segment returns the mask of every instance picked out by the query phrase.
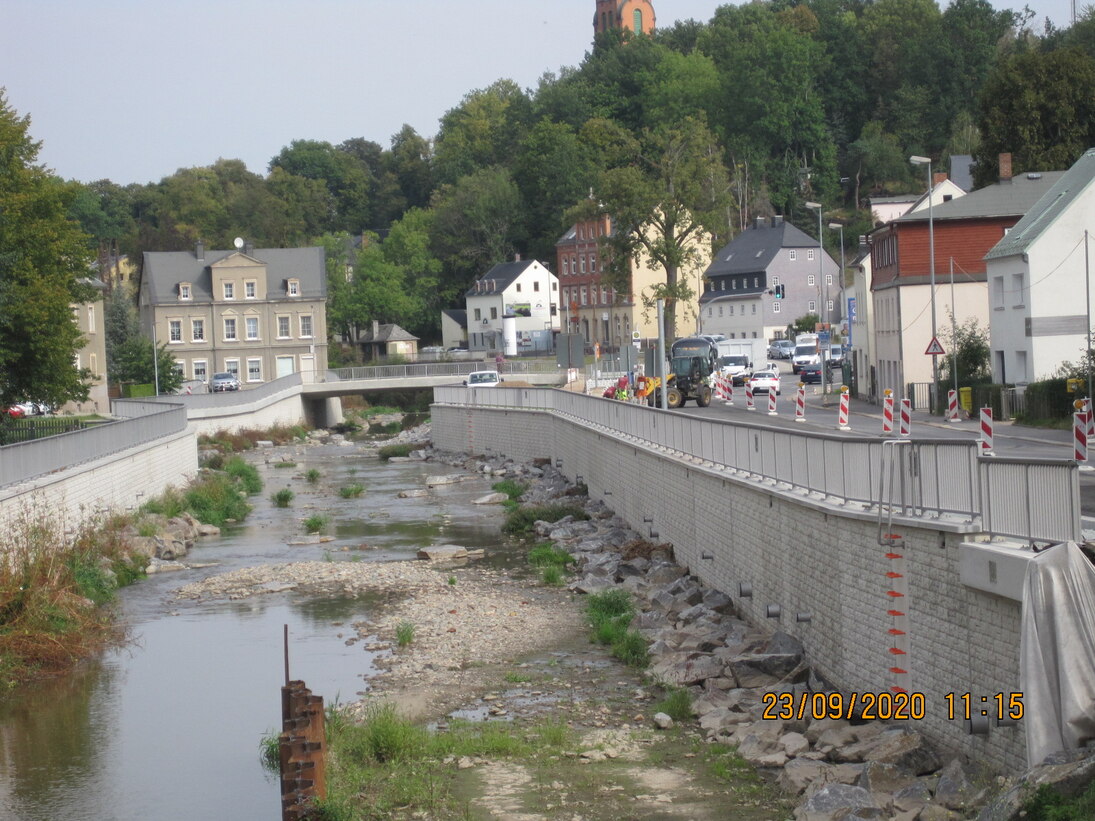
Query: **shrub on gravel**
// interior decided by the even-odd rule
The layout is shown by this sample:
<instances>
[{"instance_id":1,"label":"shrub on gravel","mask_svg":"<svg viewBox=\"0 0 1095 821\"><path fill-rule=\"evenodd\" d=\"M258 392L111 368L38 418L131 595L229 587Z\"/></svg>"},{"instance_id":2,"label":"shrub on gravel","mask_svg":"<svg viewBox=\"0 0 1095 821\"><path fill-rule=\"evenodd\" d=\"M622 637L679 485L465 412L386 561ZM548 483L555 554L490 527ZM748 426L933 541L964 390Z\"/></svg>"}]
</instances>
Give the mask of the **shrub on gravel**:
<instances>
[{"instance_id":1,"label":"shrub on gravel","mask_svg":"<svg viewBox=\"0 0 1095 821\"><path fill-rule=\"evenodd\" d=\"M502 528L503 532L514 534L519 534L531 532L536 521L555 522L569 516L577 520L588 520L589 516L580 505L556 503L544 505L531 505L518 508L509 512Z\"/></svg>"}]
</instances>

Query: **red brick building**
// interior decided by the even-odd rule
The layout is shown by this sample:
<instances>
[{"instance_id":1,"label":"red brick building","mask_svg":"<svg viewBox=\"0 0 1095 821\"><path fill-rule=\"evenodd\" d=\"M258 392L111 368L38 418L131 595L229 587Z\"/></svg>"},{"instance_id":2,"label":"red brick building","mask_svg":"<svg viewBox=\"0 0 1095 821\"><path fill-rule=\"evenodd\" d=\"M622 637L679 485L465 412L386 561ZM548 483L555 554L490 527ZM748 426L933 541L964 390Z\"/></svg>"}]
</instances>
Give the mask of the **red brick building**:
<instances>
[{"instance_id":1,"label":"red brick building","mask_svg":"<svg viewBox=\"0 0 1095 821\"><path fill-rule=\"evenodd\" d=\"M648 0L596 0L596 9L593 23L595 35L614 29L622 29L637 34L651 34L655 28L655 14L652 3Z\"/></svg>"}]
</instances>

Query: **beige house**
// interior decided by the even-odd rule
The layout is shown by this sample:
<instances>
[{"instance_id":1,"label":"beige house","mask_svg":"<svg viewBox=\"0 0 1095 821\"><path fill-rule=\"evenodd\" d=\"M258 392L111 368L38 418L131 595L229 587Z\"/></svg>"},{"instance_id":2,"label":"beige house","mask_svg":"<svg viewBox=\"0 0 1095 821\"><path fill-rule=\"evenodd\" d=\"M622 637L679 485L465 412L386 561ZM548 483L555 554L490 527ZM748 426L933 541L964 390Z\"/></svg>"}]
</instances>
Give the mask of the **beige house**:
<instances>
[{"instance_id":1,"label":"beige house","mask_svg":"<svg viewBox=\"0 0 1095 821\"><path fill-rule=\"evenodd\" d=\"M97 279L91 279L86 282L97 289L96 298L89 302L72 305L73 317L85 341L83 347L75 354L75 364L77 369L87 368L91 373L88 399L83 402L69 402L61 408L61 412L79 414L105 412L110 411L106 372L107 368L104 319L103 282Z\"/></svg>"},{"instance_id":2,"label":"beige house","mask_svg":"<svg viewBox=\"0 0 1095 821\"><path fill-rule=\"evenodd\" d=\"M206 250L200 242L192 252L145 252L139 303L142 330L158 343L166 343L185 379L207 382L216 371L236 374L244 389L293 373L327 368L326 285L324 250L320 247L284 249L254 249L239 241L235 251Z\"/></svg>"}]
</instances>

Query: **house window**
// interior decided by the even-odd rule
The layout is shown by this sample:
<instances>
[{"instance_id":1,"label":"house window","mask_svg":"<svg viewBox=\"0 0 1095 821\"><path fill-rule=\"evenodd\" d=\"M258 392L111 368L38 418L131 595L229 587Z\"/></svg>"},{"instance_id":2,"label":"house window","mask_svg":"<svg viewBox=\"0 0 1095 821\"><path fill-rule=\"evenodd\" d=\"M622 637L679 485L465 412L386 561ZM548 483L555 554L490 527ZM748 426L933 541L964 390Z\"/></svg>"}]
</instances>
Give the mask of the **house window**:
<instances>
[{"instance_id":1,"label":"house window","mask_svg":"<svg viewBox=\"0 0 1095 821\"><path fill-rule=\"evenodd\" d=\"M279 339L283 339L290 338L291 331L290 328L290 316L280 315L277 318L277 335Z\"/></svg>"},{"instance_id":2,"label":"house window","mask_svg":"<svg viewBox=\"0 0 1095 821\"><path fill-rule=\"evenodd\" d=\"M497 319L497 307L491 307L490 312L491 310L491 319Z\"/></svg>"},{"instance_id":3,"label":"house window","mask_svg":"<svg viewBox=\"0 0 1095 821\"><path fill-rule=\"evenodd\" d=\"M587 286L582 285L580 289L580 304L584 307L587 303Z\"/></svg>"},{"instance_id":4,"label":"house window","mask_svg":"<svg viewBox=\"0 0 1095 821\"><path fill-rule=\"evenodd\" d=\"M814 258L814 250L810 249L807 252L807 257L808 261L812 261Z\"/></svg>"},{"instance_id":5,"label":"house window","mask_svg":"<svg viewBox=\"0 0 1095 821\"><path fill-rule=\"evenodd\" d=\"M723 315L723 307L721 306L719 306L719 316L722 317ZM732 312L732 307L731 310Z\"/></svg>"},{"instance_id":6,"label":"house window","mask_svg":"<svg viewBox=\"0 0 1095 821\"><path fill-rule=\"evenodd\" d=\"M229 281L223 282L223 298L226 300L234 300L234 283Z\"/></svg>"},{"instance_id":7,"label":"house window","mask_svg":"<svg viewBox=\"0 0 1095 821\"><path fill-rule=\"evenodd\" d=\"M224 362L224 371L231 374L238 379L240 372L239 359L226 359Z\"/></svg>"},{"instance_id":8,"label":"house window","mask_svg":"<svg viewBox=\"0 0 1095 821\"><path fill-rule=\"evenodd\" d=\"M181 324L182 325L181 320L169 320L169 341L172 343L178 343L182 342Z\"/></svg>"},{"instance_id":9,"label":"house window","mask_svg":"<svg viewBox=\"0 0 1095 821\"><path fill-rule=\"evenodd\" d=\"M565 276L569 275L569 259L566 257L562 257L562 274Z\"/></svg>"},{"instance_id":10,"label":"house window","mask_svg":"<svg viewBox=\"0 0 1095 821\"><path fill-rule=\"evenodd\" d=\"M479 322L482 318L481 313L481 308L474 308L474 319Z\"/></svg>"},{"instance_id":11,"label":"house window","mask_svg":"<svg viewBox=\"0 0 1095 821\"><path fill-rule=\"evenodd\" d=\"M825 282L827 286L833 286L833 274L825 274Z\"/></svg>"},{"instance_id":12,"label":"house window","mask_svg":"<svg viewBox=\"0 0 1095 821\"><path fill-rule=\"evenodd\" d=\"M245 320L246 340L258 340L259 336L258 317L247 317Z\"/></svg>"},{"instance_id":13,"label":"house window","mask_svg":"<svg viewBox=\"0 0 1095 821\"><path fill-rule=\"evenodd\" d=\"M577 259L575 255L571 255L570 262L570 268L572 276L578 273Z\"/></svg>"},{"instance_id":14,"label":"house window","mask_svg":"<svg viewBox=\"0 0 1095 821\"><path fill-rule=\"evenodd\" d=\"M313 335L312 315L300 315L300 336L303 338L311 338Z\"/></svg>"},{"instance_id":15,"label":"house window","mask_svg":"<svg viewBox=\"0 0 1095 821\"><path fill-rule=\"evenodd\" d=\"M639 34L643 33L643 22L641 9L635 9L633 13L633 25L635 34Z\"/></svg>"},{"instance_id":16,"label":"house window","mask_svg":"<svg viewBox=\"0 0 1095 821\"><path fill-rule=\"evenodd\" d=\"M732 304L731 306L730 304L728 312L730 316L734 316L735 312L735 308ZM721 311L721 307L720 310L720 316L722 315Z\"/></svg>"},{"instance_id":17,"label":"house window","mask_svg":"<svg viewBox=\"0 0 1095 821\"><path fill-rule=\"evenodd\" d=\"M257 295L257 284L255 280L249 280L244 282L245 290L245 299L255 299Z\"/></svg>"},{"instance_id":18,"label":"house window","mask_svg":"<svg viewBox=\"0 0 1095 821\"><path fill-rule=\"evenodd\" d=\"M601 300L601 304L608 304L609 301L608 296L608 290L606 286L601 286L600 290Z\"/></svg>"},{"instance_id":19,"label":"house window","mask_svg":"<svg viewBox=\"0 0 1095 821\"><path fill-rule=\"evenodd\" d=\"M755 315L757 311L756 310L757 306L756 303L752 303L751 306L751 313Z\"/></svg>"},{"instance_id":20,"label":"house window","mask_svg":"<svg viewBox=\"0 0 1095 821\"><path fill-rule=\"evenodd\" d=\"M247 361L247 374L249 382L262 382L261 358L249 358Z\"/></svg>"},{"instance_id":21,"label":"house window","mask_svg":"<svg viewBox=\"0 0 1095 821\"><path fill-rule=\"evenodd\" d=\"M759 276L755 276L753 280L753 287L755 288L759 288L760 280L759 281Z\"/></svg>"},{"instance_id":22,"label":"house window","mask_svg":"<svg viewBox=\"0 0 1095 821\"><path fill-rule=\"evenodd\" d=\"M540 290L540 282L535 280L533 284L534 288L534 292L539 292Z\"/></svg>"},{"instance_id":23,"label":"house window","mask_svg":"<svg viewBox=\"0 0 1095 821\"><path fill-rule=\"evenodd\" d=\"M89 333L94 333L96 330L96 322L94 306L87 306L87 321L88 327L87 329Z\"/></svg>"},{"instance_id":24,"label":"house window","mask_svg":"<svg viewBox=\"0 0 1095 821\"><path fill-rule=\"evenodd\" d=\"M192 327L192 342L199 342L204 341L204 319L191 319Z\"/></svg>"},{"instance_id":25,"label":"house window","mask_svg":"<svg viewBox=\"0 0 1095 821\"><path fill-rule=\"evenodd\" d=\"M1024 307L1025 303L1024 292L1024 277L1022 273L1012 274L1013 307L1019 308Z\"/></svg>"},{"instance_id":26,"label":"house window","mask_svg":"<svg viewBox=\"0 0 1095 821\"><path fill-rule=\"evenodd\" d=\"M237 337L236 332L236 318L224 318L224 337L225 341L236 341Z\"/></svg>"},{"instance_id":27,"label":"house window","mask_svg":"<svg viewBox=\"0 0 1095 821\"><path fill-rule=\"evenodd\" d=\"M732 281L731 279L731 289L733 290L737 290L737 286L738 282L737 279L733 279Z\"/></svg>"},{"instance_id":28,"label":"house window","mask_svg":"<svg viewBox=\"0 0 1095 821\"><path fill-rule=\"evenodd\" d=\"M185 362L181 360L175 360L173 366L173 370L176 375L180 378L185 378Z\"/></svg>"},{"instance_id":29,"label":"house window","mask_svg":"<svg viewBox=\"0 0 1095 821\"><path fill-rule=\"evenodd\" d=\"M815 286L815 276L813 275L809 275L807 281L808 286Z\"/></svg>"},{"instance_id":30,"label":"house window","mask_svg":"<svg viewBox=\"0 0 1095 821\"><path fill-rule=\"evenodd\" d=\"M287 294L291 297L298 297L300 294L300 284L298 279L289 279L287 283Z\"/></svg>"},{"instance_id":31,"label":"house window","mask_svg":"<svg viewBox=\"0 0 1095 821\"><path fill-rule=\"evenodd\" d=\"M192 364L192 379L199 381L205 381L207 377L207 362L204 360L194 360Z\"/></svg>"},{"instance_id":32,"label":"house window","mask_svg":"<svg viewBox=\"0 0 1095 821\"><path fill-rule=\"evenodd\" d=\"M586 260L585 256L579 256L579 260L580 272L582 274L586 273Z\"/></svg>"},{"instance_id":33,"label":"house window","mask_svg":"<svg viewBox=\"0 0 1095 821\"><path fill-rule=\"evenodd\" d=\"M813 299L808 302L808 312L816 312L816 303Z\"/></svg>"},{"instance_id":34,"label":"house window","mask_svg":"<svg viewBox=\"0 0 1095 821\"><path fill-rule=\"evenodd\" d=\"M592 273L596 272L597 268L597 263L595 255L591 254L589 257L589 264L590 272Z\"/></svg>"},{"instance_id":35,"label":"house window","mask_svg":"<svg viewBox=\"0 0 1095 821\"><path fill-rule=\"evenodd\" d=\"M834 300L827 300L826 305L826 310L831 313L834 309Z\"/></svg>"},{"instance_id":36,"label":"house window","mask_svg":"<svg viewBox=\"0 0 1095 821\"><path fill-rule=\"evenodd\" d=\"M1004 288L1003 284L1004 280L1003 276L998 276L993 278L994 305L994 309L1003 309L1005 301Z\"/></svg>"},{"instance_id":37,"label":"house window","mask_svg":"<svg viewBox=\"0 0 1095 821\"><path fill-rule=\"evenodd\" d=\"M789 249L789 261L796 261L797 257L797 250L793 249Z\"/></svg>"},{"instance_id":38,"label":"house window","mask_svg":"<svg viewBox=\"0 0 1095 821\"><path fill-rule=\"evenodd\" d=\"M772 304L773 313L777 313L781 312L781 305L780 301L776 300Z\"/></svg>"},{"instance_id":39,"label":"house window","mask_svg":"<svg viewBox=\"0 0 1095 821\"><path fill-rule=\"evenodd\" d=\"M91 372L93 377L97 377L97 356L95 353L91 353L89 357L89 369Z\"/></svg>"},{"instance_id":40,"label":"house window","mask_svg":"<svg viewBox=\"0 0 1095 821\"><path fill-rule=\"evenodd\" d=\"M520 293L522 289L521 283L516 283L516 292Z\"/></svg>"},{"instance_id":41,"label":"house window","mask_svg":"<svg viewBox=\"0 0 1095 821\"><path fill-rule=\"evenodd\" d=\"M179 296L180 300L191 300L192 296L191 283L179 283Z\"/></svg>"}]
</instances>

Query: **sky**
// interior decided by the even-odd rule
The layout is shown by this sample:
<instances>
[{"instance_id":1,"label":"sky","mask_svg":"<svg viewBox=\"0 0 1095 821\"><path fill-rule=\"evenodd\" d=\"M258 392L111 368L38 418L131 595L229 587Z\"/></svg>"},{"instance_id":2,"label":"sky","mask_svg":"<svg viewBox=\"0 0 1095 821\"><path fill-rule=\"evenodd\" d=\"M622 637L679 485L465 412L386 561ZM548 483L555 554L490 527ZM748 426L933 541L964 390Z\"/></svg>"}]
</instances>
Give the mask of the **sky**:
<instances>
[{"instance_id":1,"label":"sky","mask_svg":"<svg viewBox=\"0 0 1095 821\"><path fill-rule=\"evenodd\" d=\"M242 159L252 172L264 174L271 158L295 139L325 140L335 144L360 136L386 147L405 122L426 138L436 135L439 119L468 93L505 77L534 90L542 73L580 64L592 43L593 0L282 0L3 0L0 18L0 81L10 107L31 118L30 136L43 143L38 160L64 178L89 182L106 178L120 184L155 182L181 168L210 165L219 158ZM681 19L709 21L720 0L653 0L659 28ZM1038 16L1035 31L1047 15L1060 28L1071 21L1071 0L1027 0ZM1022 8L1023 0L990 0L998 8Z\"/></svg>"}]
</instances>

